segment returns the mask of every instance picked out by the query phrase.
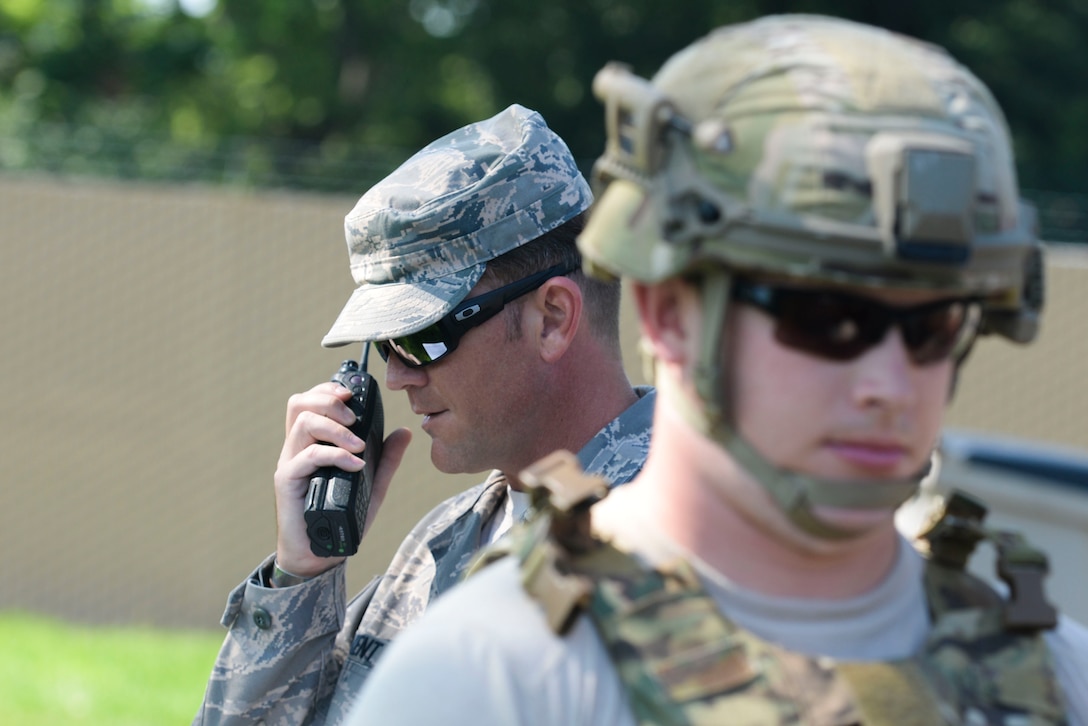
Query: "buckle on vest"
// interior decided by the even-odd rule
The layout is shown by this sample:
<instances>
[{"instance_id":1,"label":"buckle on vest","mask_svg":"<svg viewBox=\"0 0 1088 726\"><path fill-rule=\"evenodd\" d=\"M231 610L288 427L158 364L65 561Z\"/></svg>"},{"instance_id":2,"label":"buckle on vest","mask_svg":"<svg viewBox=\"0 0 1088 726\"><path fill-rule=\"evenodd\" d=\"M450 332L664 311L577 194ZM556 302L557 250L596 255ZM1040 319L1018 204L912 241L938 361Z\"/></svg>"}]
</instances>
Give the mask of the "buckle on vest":
<instances>
[{"instance_id":1,"label":"buckle on vest","mask_svg":"<svg viewBox=\"0 0 1088 726\"><path fill-rule=\"evenodd\" d=\"M1021 534L1012 532L994 532L993 537L998 550L997 565L998 576L1009 586L1010 596L1003 613L1003 620L1007 628L1029 630L1051 629L1057 626L1057 611L1045 598L1043 580L1049 572L1048 560L1043 552L1030 546Z\"/></svg>"},{"instance_id":2,"label":"buckle on vest","mask_svg":"<svg viewBox=\"0 0 1088 726\"><path fill-rule=\"evenodd\" d=\"M1055 628L1057 621L1057 610L1046 600L1043 581L1049 570L1047 557L1043 552L1030 545L1020 533L990 529L982 524L988 510L981 501L963 492L954 490L949 495L943 515L922 537L928 542L931 559L938 564L962 572L979 541L988 539L996 549L997 575L1009 586L1009 599L1002 604L1002 620L1006 629L1032 631Z\"/></svg>"}]
</instances>

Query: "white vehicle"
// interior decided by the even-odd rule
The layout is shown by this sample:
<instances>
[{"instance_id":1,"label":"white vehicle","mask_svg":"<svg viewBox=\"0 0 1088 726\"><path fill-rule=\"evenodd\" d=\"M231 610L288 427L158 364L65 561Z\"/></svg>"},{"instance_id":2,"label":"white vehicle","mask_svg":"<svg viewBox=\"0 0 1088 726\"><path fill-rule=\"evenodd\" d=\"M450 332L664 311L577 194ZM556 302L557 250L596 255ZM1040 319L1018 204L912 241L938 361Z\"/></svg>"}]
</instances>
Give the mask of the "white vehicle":
<instances>
[{"instance_id":1,"label":"white vehicle","mask_svg":"<svg viewBox=\"0 0 1088 726\"><path fill-rule=\"evenodd\" d=\"M1030 441L951 428L944 433L934 478L927 480L918 499L905 505L896 517L900 528L909 534L917 533L930 509L940 504L943 493L955 488L981 499L989 508L985 523L988 527L1019 532L1034 546L1044 551L1049 559L1050 573L1045 582L1048 599L1062 612L1083 623L1088 623L1088 579L1084 576L1088 557L1088 452ZM970 571L1004 589L996 574L992 546L980 544L969 564Z\"/></svg>"}]
</instances>

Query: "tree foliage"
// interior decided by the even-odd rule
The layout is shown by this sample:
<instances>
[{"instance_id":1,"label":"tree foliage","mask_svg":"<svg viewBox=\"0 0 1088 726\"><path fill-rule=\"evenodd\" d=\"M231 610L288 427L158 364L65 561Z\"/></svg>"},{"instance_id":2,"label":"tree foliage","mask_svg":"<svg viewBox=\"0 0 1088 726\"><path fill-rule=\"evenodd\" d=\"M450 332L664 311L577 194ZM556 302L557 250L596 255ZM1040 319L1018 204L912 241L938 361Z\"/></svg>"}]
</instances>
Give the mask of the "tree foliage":
<instances>
[{"instance_id":1,"label":"tree foliage","mask_svg":"<svg viewBox=\"0 0 1088 726\"><path fill-rule=\"evenodd\" d=\"M1083 228L1088 214L1088 103L1087 0L916 0L910 4L871 0L684 0L559 0L530 4L496 0L294 0L278 4L252 0L219 0L208 15L190 16L176 0L0 0L0 165L179 179L198 178L357 192L374 182L412 151L440 135L516 102L540 110L587 168L604 144L601 108L589 89L594 73L609 60L620 60L649 76L669 55L715 26L780 11L825 13L872 23L942 45L985 80L1003 106L1013 129L1022 184L1068 212L1067 224Z\"/></svg>"}]
</instances>

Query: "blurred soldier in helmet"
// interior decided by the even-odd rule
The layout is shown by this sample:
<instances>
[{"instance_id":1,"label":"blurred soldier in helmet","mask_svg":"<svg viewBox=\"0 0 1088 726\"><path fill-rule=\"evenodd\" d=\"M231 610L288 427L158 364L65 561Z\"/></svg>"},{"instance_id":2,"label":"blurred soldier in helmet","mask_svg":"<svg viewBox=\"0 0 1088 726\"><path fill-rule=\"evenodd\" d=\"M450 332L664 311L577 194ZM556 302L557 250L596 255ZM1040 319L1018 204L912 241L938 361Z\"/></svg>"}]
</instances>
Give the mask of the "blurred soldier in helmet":
<instances>
[{"instance_id":1,"label":"blurred soldier in helmet","mask_svg":"<svg viewBox=\"0 0 1088 726\"><path fill-rule=\"evenodd\" d=\"M957 494L916 548L895 530L893 514L926 475L954 382L977 335L994 334L1025 344L1035 337L1042 304L1042 262L1030 208L1020 202L1007 130L1000 109L982 83L938 48L868 26L816 16L778 16L717 30L677 54L648 83L618 66L605 67L594 84L606 107L608 143L595 171L601 194L579 245L593 270L630 279L659 390L648 462L635 482L610 494L561 451L522 475L535 485L541 512L498 559L460 586L389 652L354 712L355 723L552 724L1088 724L1088 630L1057 615L1041 591L1046 558L1019 537L986 528L982 503ZM962 571L973 545L985 538L997 547L1008 592L1000 595Z\"/></svg>"}]
</instances>

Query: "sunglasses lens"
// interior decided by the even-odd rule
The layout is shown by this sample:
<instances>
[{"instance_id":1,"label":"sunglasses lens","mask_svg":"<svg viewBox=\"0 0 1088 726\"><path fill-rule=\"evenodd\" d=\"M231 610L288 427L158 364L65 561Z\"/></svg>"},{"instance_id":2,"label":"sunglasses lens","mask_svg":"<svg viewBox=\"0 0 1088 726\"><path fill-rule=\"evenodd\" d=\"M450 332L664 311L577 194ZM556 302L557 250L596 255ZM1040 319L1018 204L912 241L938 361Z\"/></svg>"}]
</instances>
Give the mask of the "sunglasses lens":
<instances>
[{"instance_id":1,"label":"sunglasses lens","mask_svg":"<svg viewBox=\"0 0 1088 726\"><path fill-rule=\"evenodd\" d=\"M940 361L950 357L958 357L964 353L977 331L980 316L978 306L961 301L954 301L927 307L903 316L899 321L903 337L914 362L921 365Z\"/></svg>"},{"instance_id":2,"label":"sunglasses lens","mask_svg":"<svg viewBox=\"0 0 1088 726\"><path fill-rule=\"evenodd\" d=\"M924 365L959 356L965 352L977 331L981 313L977 304L961 300L941 301L906 309L883 306L868 299L839 293L811 290L795 290L778 288L773 291L776 339L785 346L830 360L843 361L853 360L884 339L890 327L898 325L911 358L915 364Z\"/></svg>"},{"instance_id":3,"label":"sunglasses lens","mask_svg":"<svg viewBox=\"0 0 1088 726\"><path fill-rule=\"evenodd\" d=\"M783 345L831 360L844 361L855 358L880 339L881 329L874 330L871 311L864 306L861 300L831 293L781 289L776 297L777 311L776 339Z\"/></svg>"},{"instance_id":4,"label":"sunglasses lens","mask_svg":"<svg viewBox=\"0 0 1088 726\"><path fill-rule=\"evenodd\" d=\"M438 325L433 325L412 334L389 340L379 342L377 347L382 358L387 362L392 352L406 365L410 367L419 367L435 362L453 350L456 346L456 341L448 343Z\"/></svg>"}]
</instances>

